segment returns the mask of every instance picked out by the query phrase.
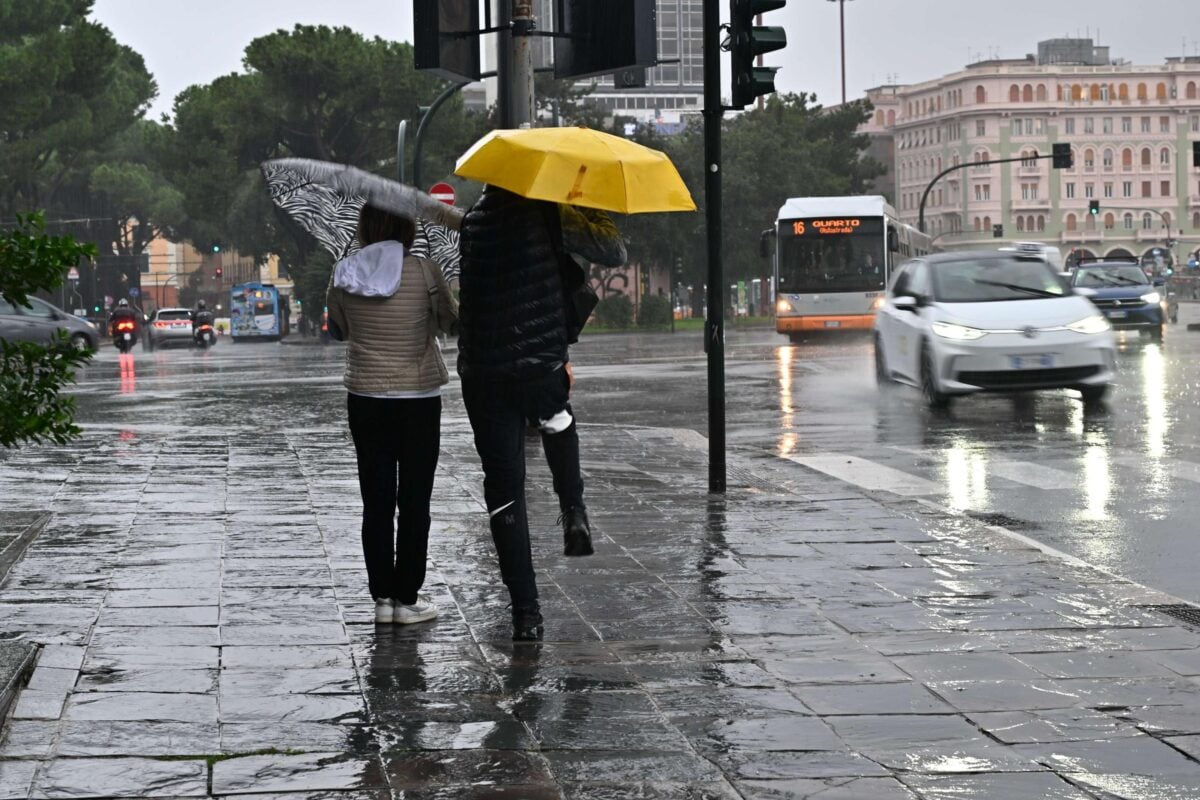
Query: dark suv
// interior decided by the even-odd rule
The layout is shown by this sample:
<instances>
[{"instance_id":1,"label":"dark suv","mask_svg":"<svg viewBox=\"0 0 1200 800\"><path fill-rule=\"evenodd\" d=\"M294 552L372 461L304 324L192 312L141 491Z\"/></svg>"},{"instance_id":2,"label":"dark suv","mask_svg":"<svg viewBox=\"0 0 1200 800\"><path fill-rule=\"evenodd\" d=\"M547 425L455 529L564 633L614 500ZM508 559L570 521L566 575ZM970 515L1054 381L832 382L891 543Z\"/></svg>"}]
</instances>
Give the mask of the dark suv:
<instances>
[{"instance_id":1,"label":"dark suv","mask_svg":"<svg viewBox=\"0 0 1200 800\"><path fill-rule=\"evenodd\" d=\"M1115 330L1137 330L1146 332L1155 340L1161 340L1169 313L1169 300L1165 282L1161 280L1151 281L1135 259L1107 259L1080 263L1072 275L1071 285L1086 294L1102 312Z\"/></svg>"}]
</instances>

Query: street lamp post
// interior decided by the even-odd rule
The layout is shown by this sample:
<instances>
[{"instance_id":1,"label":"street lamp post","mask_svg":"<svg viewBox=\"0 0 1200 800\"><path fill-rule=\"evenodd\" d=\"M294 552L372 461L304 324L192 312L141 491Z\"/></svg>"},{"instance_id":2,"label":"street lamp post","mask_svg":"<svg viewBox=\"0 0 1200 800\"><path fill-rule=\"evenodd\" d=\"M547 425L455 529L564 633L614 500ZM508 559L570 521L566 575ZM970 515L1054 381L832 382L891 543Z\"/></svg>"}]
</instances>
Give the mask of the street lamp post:
<instances>
[{"instance_id":1,"label":"street lamp post","mask_svg":"<svg viewBox=\"0 0 1200 800\"><path fill-rule=\"evenodd\" d=\"M846 82L845 32L844 4L847 0L827 0L830 2L837 2L839 6L840 48L841 72L841 101L844 105L847 101Z\"/></svg>"}]
</instances>

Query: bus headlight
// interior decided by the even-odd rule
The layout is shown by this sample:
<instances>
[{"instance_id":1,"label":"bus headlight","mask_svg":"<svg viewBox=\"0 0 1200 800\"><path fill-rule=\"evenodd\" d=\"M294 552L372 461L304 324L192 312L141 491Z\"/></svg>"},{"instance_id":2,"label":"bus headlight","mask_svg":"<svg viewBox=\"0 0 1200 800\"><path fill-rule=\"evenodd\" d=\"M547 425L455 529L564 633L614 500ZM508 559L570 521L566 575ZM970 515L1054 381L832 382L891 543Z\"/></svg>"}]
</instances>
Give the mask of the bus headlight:
<instances>
[{"instance_id":1,"label":"bus headlight","mask_svg":"<svg viewBox=\"0 0 1200 800\"><path fill-rule=\"evenodd\" d=\"M884 299L884 295L879 295L875 297L870 306L871 311L878 311L882 307Z\"/></svg>"},{"instance_id":2,"label":"bus headlight","mask_svg":"<svg viewBox=\"0 0 1200 800\"><path fill-rule=\"evenodd\" d=\"M934 322L931 327L934 333L943 338L959 341L972 341L983 337L987 331L951 323L939 322Z\"/></svg>"},{"instance_id":3,"label":"bus headlight","mask_svg":"<svg viewBox=\"0 0 1200 800\"><path fill-rule=\"evenodd\" d=\"M777 313L793 313L795 310L791 303L784 299L779 299L777 303Z\"/></svg>"}]
</instances>

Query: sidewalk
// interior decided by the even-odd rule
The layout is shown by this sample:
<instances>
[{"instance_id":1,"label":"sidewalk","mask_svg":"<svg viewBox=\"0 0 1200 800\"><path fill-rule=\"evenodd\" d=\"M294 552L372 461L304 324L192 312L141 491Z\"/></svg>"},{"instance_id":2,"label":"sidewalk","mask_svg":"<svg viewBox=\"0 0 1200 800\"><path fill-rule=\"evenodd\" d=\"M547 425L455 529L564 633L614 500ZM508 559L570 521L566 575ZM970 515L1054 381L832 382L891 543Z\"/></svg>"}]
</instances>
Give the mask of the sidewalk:
<instances>
[{"instance_id":1,"label":"sidewalk","mask_svg":"<svg viewBox=\"0 0 1200 800\"><path fill-rule=\"evenodd\" d=\"M546 623L545 643L514 646L481 501L481 478L465 420L446 418L435 502L428 587L442 614L435 624L375 627L359 553L357 492L352 451L341 425L283 429L252 439L247 428L88 428L83 441L65 448L34 448L0 456L0 493L17 510L51 509L56 515L0 587L0 637L23 636L46 645L0 748L0 798L265 795L315 798L819 798L823 800L1200 798L1200 635L1141 605L1172 602L1143 588L1045 554L995 529L912 502L874 499L777 459L731 457L728 497L706 495L707 443L690 431L585 426L581 431L597 556L564 559L549 476L535 440L530 440L530 510Z\"/></svg>"}]
</instances>

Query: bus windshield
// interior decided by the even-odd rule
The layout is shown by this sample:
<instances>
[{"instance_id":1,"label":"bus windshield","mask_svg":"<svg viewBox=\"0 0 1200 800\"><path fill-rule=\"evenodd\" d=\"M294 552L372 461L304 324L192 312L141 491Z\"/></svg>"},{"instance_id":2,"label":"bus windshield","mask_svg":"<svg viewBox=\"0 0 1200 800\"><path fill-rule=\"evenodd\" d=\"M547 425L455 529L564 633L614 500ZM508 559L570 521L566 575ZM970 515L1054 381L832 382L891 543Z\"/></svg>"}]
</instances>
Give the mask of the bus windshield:
<instances>
[{"instance_id":1,"label":"bus windshield","mask_svg":"<svg viewBox=\"0 0 1200 800\"><path fill-rule=\"evenodd\" d=\"M791 294L880 291L886 287L884 220L878 217L860 218L817 218L780 220L778 234L778 292Z\"/></svg>"}]
</instances>

